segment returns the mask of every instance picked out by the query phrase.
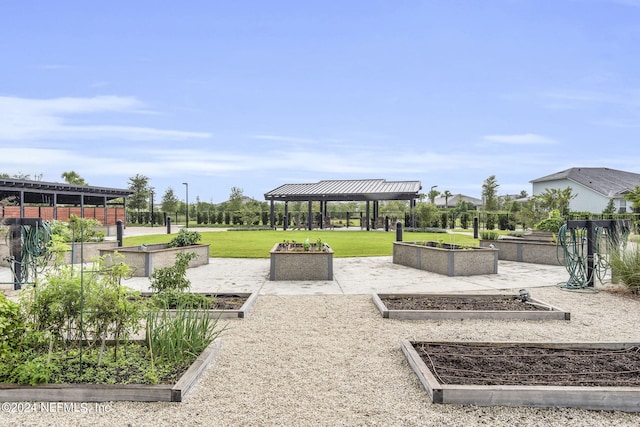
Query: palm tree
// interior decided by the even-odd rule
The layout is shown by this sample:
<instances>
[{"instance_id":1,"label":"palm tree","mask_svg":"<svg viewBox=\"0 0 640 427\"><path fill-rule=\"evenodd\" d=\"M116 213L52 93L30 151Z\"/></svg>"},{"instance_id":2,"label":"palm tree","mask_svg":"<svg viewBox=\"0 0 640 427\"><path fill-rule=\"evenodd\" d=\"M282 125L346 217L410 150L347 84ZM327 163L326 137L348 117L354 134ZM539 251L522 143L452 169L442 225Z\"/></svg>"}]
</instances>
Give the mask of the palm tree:
<instances>
[{"instance_id":1,"label":"palm tree","mask_svg":"<svg viewBox=\"0 0 640 427\"><path fill-rule=\"evenodd\" d=\"M442 193L445 198L445 209L448 208L448 201L449 197L453 196L453 194L448 190L446 190Z\"/></svg>"},{"instance_id":2,"label":"palm tree","mask_svg":"<svg viewBox=\"0 0 640 427\"><path fill-rule=\"evenodd\" d=\"M68 184L86 186L88 185L85 181L77 172L73 171L69 171L67 172L62 172L61 176Z\"/></svg>"}]
</instances>

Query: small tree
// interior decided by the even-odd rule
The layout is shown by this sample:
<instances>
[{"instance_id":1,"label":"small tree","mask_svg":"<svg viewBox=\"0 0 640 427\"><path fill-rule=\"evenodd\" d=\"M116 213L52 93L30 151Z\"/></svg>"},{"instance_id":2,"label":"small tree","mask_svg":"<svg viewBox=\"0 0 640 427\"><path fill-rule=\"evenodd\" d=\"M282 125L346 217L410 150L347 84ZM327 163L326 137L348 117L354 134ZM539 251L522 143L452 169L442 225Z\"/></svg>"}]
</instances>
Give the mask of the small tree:
<instances>
[{"instance_id":1,"label":"small tree","mask_svg":"<svg viewBox=\"0 0 640 427\"><path fill-rule=\"evenodd\" d=\"M482 186L482 194L484 201L484 206L486 210L497 210L498 208L497 190L499 186L496 179L495 175L490 175L484 182Z\"/></svg>"},{"instance_id":2,"label":"small tree","mask_svg":"<svg viewBox=\"0 0 640 427\"><path fill-rule=\"evenodd\" d=\"M162 198L161 205L161 209L165 212L176 212L178 206L179 200L174 191L170 186L165 192Z\"/></svg>"}]
</instances>

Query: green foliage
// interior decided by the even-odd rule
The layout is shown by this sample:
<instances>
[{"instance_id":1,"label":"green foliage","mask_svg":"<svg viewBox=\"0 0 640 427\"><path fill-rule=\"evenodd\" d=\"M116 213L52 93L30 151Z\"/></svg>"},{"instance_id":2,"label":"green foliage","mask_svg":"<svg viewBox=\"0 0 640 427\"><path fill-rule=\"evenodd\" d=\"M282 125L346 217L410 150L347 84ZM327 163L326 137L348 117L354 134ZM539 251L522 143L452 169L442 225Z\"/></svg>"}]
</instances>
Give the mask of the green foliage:
<instances>
[{"instance_id":1,"label":"green foliage","mask_svg":"<svg viewBox=\"0 0 640 427\"><path fill-rule=\"evenodd\" d=\"M499 238L499 234L497 231L489 230L482 230L479 232L481 240L498 240Z\"/></svg>"},{"instance_id":2,"label":"green foliage","mask_svg":"<svg viewBox=\"0 0 640 427\"><path fill-rule=\"evenodd\" d=\"M609 262L612 272L612 277L619 279L633 294L640 294L640 251L636 245L614 251L613 252L610 257Z\"/></svg>"},{"instance_id":3,"label":"green foliage","mask_svg":"<svg viewBox=\"0 0 640 427\"><path fill-rule=\"evenodd\" d=\"M190 293L168 288L167 290L153 294L152 299L153 305L159 308L175 309L180 307L183 308L192 308L205 309L210 308L215 304L216 300L215 296L202 294Z\"/></svg>"},{"instance_id":4,"label":"green foliage","mask_svg":"<svg viewBox=\"0 0 640 427\"><path fill-rule=\"evenodd\" d=\"M13 347L16 343L16 340L20 338L24 332L24 327L23 314L19 304L8 299L0 292L0 353L6 348Z\"/></svg>"},{"instance_id":5,"label":"green foliage","mask_svg":"<svg viewBox=\"0 0 640 427\"><path fill-rule=\"evenodd\" d=\"M602 213L606 215L610 215L615 214L615 204L613 199L609 199L609 201Z\"/></svg>"},{"instance_id":6,"label":"green foliage","mask_svg":"<svg viewBox=\"0 0 640 427\"><path fill-rule=\"evenodd\" d=\"M559 210L555 209L549 213L549 217L541 221L534 226L535 230L552 232L557 233L562 225L566 222L562 217Z\"/></svg>"},{"instance_id":7,"label":"green foliage","mask_svg":"<svg viewBox=\"0 0 640 427\"><path fill-rule=\"evenodd\" d=\"M50 337L52 344L63 344L67 347L79 339L105 340L107 336L113 336L117 339L125 338L139 330L139 322L142 316L142 304L134 298L136 292L120 284L121 277L127 277L129 268L125 263L116 263L110 269L105 269L103 260L98 260L91 268L79 271L70 266L61 266L47 272L44 279L33 286L24 289L21 300L27 311L27 325L31 330L40 332Z\"/></svg>"},{"instance_id":8,"label":"green foliage","mask_svg":"<svg viewBox=\"0 0 640 427\"><path fill-rule=\"evenodd\" d=\"M634 213L635 212L640 212L640 185L638 185L633 189L628 191L624 196L625 200L630 202L632 203L631 207Z\"/></svg>"},{"instance_id":9,"label":"green foliage","mask_svg":"<svg viewBox=\"0 0 640 427\"><path fill-rule=\"evenodd\" d=\"M499 186L496 179L495 175L490 175L484 182L482 186L482 194L484 201L484 208L487 210L497 210L498 208L497 190Z\"/></svg>"},{"instance_id":10,"label":"green foliage","mask_svg":"<svg viewBox=\"0 0 640 427\"><path fill-rule=\"evenodd\" d=\"M194 357L201 353L206 347L224 331L225 327L217 328L218 319L211 319L205 311L178 308L175 314L166 310L155 310L149 312L146 323L147 327L145 341L153 358L157 358L172 361L180 361L187 357Z\"/></svg>"},{"instance_id":11,"label":"green foliage","mask_svg":"<svg viewBox=\"0 0 640 427\"><path fill-rule=\"evenodd\" d=\"M102 241L105 239L105 235L104 231L95 229L103 224L92 218L81 218L74 214L71 214L68 222L54 221L51 226L52 237L56 236L58 241L69 243L74 242L83 242Z\"/></svg>"},{"instance_id":12,"label":"green foliage","mask_svg":"<svg viewBox=\"0 0 640 427\"><path fill-rule=\"evenodd\" d=\"M183 247L195 245L201 240L201 234L196 231L189 231L183 228L179 232L167 245L168 248Z\"/></svg>"},{"instance_id":13,"label":"green foliage","mask_svg":"<svg viewBox=\"0 0 640 427\"><path fill-rule=\"evenodd\" d=\"M186 270L190 261L198 256L196 253L190 252L180 252L176 254L176 259L173 265L167 267L154 269L150 279L151 280L150 289L155 292L162 292L168 290L184 291L190 289L190 281L186 276Z\"/></svg>"}]
</instances>

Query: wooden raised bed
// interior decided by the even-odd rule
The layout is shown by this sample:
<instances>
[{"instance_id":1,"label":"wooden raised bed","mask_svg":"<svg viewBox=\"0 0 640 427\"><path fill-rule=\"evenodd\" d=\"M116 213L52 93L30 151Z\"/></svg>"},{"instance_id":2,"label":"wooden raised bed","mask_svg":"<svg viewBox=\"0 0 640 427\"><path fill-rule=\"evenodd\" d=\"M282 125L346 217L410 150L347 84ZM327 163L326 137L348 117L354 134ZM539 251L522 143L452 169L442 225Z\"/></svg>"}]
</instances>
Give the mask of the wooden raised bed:
<instances>
[{"instance_id":1,"label":"wooden raised bed","mask_svg":"<svg viewBox=\"0 0 640 427\"><path fill-rule=\"evenodd\" d=\"M538 375L529 375L505 366L498 361L493 360L493 368L478 372L482 374L504 373L515 378L513 384L493 385L443 383L440 379L443 375L442 370L434 373L419 354L415 347L422 345L455 345L459 349L465 346L488 346L497 349L498 354L514 348L519 352L523 352L528 348L583 350L598 351L594 356L601 359L625 350L638 354L633 348L640 344L636 343L516 343L494 342L440 342L403 340L401 348L406 358L433 402L485 406L575 407L596 410L613 410L633 412L640 412L640 388L636 373L616 372L589 372L589 367L577 373L588 384L590 376L601 378L603 374L612 380L607 383L613 384L617 378L627 375L626 378L635 377L634 385L583 386L575 385L518 385L519 378L530 378ZM546 363L539 375L554 375L564 381L573 373L573 367L570 367L571 357L559 357L556 363ZM522 355L518 355L517 360L527 360ZM629 383L626 379L619 379L621 384ZM450 353L443 356L448 359L452 358ZM464 354L464 349L455 351ZM560 366L558 375L556 366ZM477 357L471 358L477 362Z\"/></svg>"},{"instance_id":2,"label":"wooden raised bed","mask_svg":"<svg viewBox=\"0 0 640 427\"><path fill-rule=\"evenodd\" d=\"M519 302L519 295L509 294L395 294L373 293L373 302L379 310L384 318L411 320L438 319L510 319L533 320L570 320L570 312L533 298L528 298L529 303ZM438 308L438 302L443 299L454 299L459 300L467 300L475 306L482 306L484 302L491 302L497 300L504 300L508 303L518 299L518 304L529 304L528 309L514 309L512 304L504 303L504 309L468 309L464 307L457 309L444 309ZM424 309L389 309L384 301L394 298L399 299L406 298L431 300L432 308Z\"/></svg>"},{"instance_id":3,"label":"wooden raised bed","mask_svg":"<svg viewBox=\"0 0 640 427\"><path fill-rule=\"evenodd\" d=\"M204 311L212 318L247 318L252 310L258 297L258 293L197 293L207 296L211 296L225 298L231 298L243 300L242 304L238 304L236 308L210 309ZM150 292L142 292L141 295L146 298L150 297L154 294ZM173 309L168 309L168 313L174 313L177 311Z\"/></svg>"},{"instance_id":4,"label":"wooden raised bed","mask_svg":"<svg viewBox=\"0 0 640 427\"><path fill-rule=\"evenodd\" d=\"M35 401L40 402L96 402L119 401L141 401L150 402L155 401L180 402L192 387L201 374L222 348L218 338L212 342L201 354L175 384L146 385L142 384L49 384L34 386L11 384L0 384L0 401L5 402Z\"/></svg>"}]
</instances>

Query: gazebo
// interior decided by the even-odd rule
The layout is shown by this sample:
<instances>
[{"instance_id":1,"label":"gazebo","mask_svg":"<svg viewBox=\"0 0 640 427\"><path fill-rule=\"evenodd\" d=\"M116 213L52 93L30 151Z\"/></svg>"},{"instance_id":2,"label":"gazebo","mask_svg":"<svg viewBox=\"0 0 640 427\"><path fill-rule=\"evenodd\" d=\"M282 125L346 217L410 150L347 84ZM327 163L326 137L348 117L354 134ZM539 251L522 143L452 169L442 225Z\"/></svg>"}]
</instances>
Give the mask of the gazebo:
<instances>
[{"instance_id":1,"label":"gazebo","mask_svg":"<svg viewBox=\"0 0 640 427\"><path fill-rule=\"evenodd\" d=\"M275 229L275 201L285 202L285 220L283 226L286 231L288 224L288 201L308 201L307 227L310 231L313 227L312 214L312 202L319 202L323 218L327 217L327 203L331 201L366 201L366 229L370 231L371 215L371 202L373 206L373 215L374 221L378 216L378 207L379 201L390 200L410 200L410 207L413 209L422 187L420 181L387 181L383 179L363 179L361 180L325 180L314 183L284 184L264 194L266 200L270 200L270 226ZM322 221L319 226L322 228Z\"/></svg>"}]
</instances>

